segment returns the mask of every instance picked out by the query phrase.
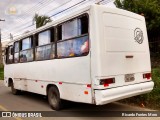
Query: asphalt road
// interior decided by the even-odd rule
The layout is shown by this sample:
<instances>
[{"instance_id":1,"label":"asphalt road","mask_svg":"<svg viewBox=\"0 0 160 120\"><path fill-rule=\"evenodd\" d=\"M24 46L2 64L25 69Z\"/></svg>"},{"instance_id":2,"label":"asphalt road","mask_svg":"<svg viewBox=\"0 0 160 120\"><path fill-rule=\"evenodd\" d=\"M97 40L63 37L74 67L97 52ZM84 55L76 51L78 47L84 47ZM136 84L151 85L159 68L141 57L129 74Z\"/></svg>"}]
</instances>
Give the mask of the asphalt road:
<instances>
[{"instance_id":1,"label":"asphalt road","mask_svg":"<svg viewBox=\"0 0 160 120\"><path fill-rule=\"evenodd\" d=\"M127 119L134 120L151 120L149 119L155 120L159 120L160 118L156 117L109 117L86 117L86 113L89 111L103 111L103 113L98 112L97 114L101 114L97 116L104 116L105 112L116 111L151 111L151 110L143 108L127 105L126 105L116 102L101 106L92 105L88 104L79 103L67 102L67 103L63 111L80 111L76 113L72 112L70 113L71 115L67 117L54 117L50 118L45 117L41 118L34 118L35 119L39 120L44 120L49 119L53 120L57 119L61 120L65 119L70 120L75 120L75 119L79 120L83 119L90 120L123 120L129 120ZM53 111L48 104L46 97L44 97L44 96L31 93L25 92L21 95L12 95L10 88L6 87L3 85L3 81L0 80L0 111ZM0 118L0 120L4 120L2 119L9 120L7 119L15 120L13 119L20 120L32 120L33 118ZM75 114L78 114L78 116L83 116L81 117L74 117ZM86 112L84 116L84 111L86 111ZM73 113L73 117L72 115Z\"/></svg>"}]
</instances>

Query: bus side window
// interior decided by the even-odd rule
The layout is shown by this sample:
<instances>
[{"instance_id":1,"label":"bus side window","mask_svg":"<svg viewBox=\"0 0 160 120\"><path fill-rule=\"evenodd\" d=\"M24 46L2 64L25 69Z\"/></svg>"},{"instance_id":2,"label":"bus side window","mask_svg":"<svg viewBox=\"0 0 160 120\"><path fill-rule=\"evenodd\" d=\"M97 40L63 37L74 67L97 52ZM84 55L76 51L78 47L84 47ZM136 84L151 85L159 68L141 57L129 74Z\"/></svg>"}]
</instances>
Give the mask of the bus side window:
<instances>
[{"instance_id":1,"label":"bus side window","mask_svg":"<svg viewBox=\"0 0 160 120\"><path fill-rule=\"evenodd\" d=\"M57 52L58 58L71 57L75 57L80 56L87 55L89 51L89 42L88 38L89 40L88 36L85 36L81 37L65 41L59 42L57 44Z\"/></svg>"},{"instance_id":2,"label":"bus side window","mask_svg":"<svg viewBox=\"0 0 160 120\"><path fill-rule=\"evenodd\" d=\"M14 45L14 63L18 63L19 61L19 50L20 46L19 48L19 42L15 42Z\"/></svg>"},{"instance_id":3,"label":"bus side window","mask_svg":"<svg viewBox=\"0 0 160 120\"><path fill-rule=\"evenodd\" d=\"M58 25L60 26L57 26L57 40L62 40L62 25Z\"/></svg>"},{"instance_id":4,"label":"bus side window","mask_svg":"<svg viewBox=\"0 0 160 120\"><path fill-rule=\"evenodd\" d=\"M5 48L5 63L8 64L8 48L9 47Z\"/></svg>"},{"instance_id":5,"label":"bus side window","mask_svg":"<svg viewBox=\"0 0 160 120\"><path fill-rule=\"evenodd\" d=\"M21 48L22 50L20 52L20 62L28 62L33 61L33 46L32 48L33 44L33 40L32 37L28 37L28 38L23 39L21 43L22 44Z\"/></svg>"},{"instance_id":6,"label":"bus side window","mask_svg":"<svg viewBox=\"0 0 160 120\"><path fill-rule=\"evenodd\" d=\"M12 52L13 46L9 46L7 49L7 54L6 58L7 64L9 64L13 63L13 56Z\"/></svg>"},{"instance_id":7,"label":"bus side window","mask_svg":"<svg viewBox=\"0 0 160 120\"><path fill-rule=\"evenodd\" d=\"M47 30L38 34L38 46L36 48L36 60L47 60L53 58L54 58L55 55L53 54L55 53L51 54L52 53L51 50L52 52L51 47L52 49L51 40L52 42L51 37L51 30Z\"/></svg>"},{"instance_id":8,"label":"bus side window","mask_svg":"<svg viewBox=\"0 0 160 120\"><path fill-rule=\"evenodd\" d=\"M52 28L51 31L51 38L52 48L50 58L51 59L55 58L55 28Z\"/></svg>"},{"instance_id":9,"label":"bus side window","mask_svg":"<svg viewBox=\"0 0 160 120\"><path fill-rule=\"evenodd\" d=\"M81 34L87 34L88 32L88 21L89 23L88 19L89 21L88 16L84 15L86 16L83 16L79 18L80 22Z\"/></svg>"},{"instance_id":10,"label":"bus side window","mask_svg":"<svg viewBox=\"0 0 160 120\"><path fill-rule=\"evenodd\" d=\"M67 22L63 23L61 29L59 29L59 26L57 27L61 34L61 39L58 38L59 41L57 43L57 57L59 58L63 58L74 57L87 55L89 51L89 46L88 29L88 16L84 15L78 18L73 19ZM60 36L59 32L58 31L58 36Z\"/></svg>"}]
</instances>

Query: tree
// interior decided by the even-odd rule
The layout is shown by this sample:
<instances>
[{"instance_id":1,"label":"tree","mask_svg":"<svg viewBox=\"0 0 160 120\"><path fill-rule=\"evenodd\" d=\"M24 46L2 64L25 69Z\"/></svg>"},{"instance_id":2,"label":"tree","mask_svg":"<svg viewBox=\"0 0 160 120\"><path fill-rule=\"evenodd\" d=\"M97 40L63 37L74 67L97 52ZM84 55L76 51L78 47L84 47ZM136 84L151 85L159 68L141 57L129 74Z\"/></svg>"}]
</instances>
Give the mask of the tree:
<instances>
[{"instance_id":1,"label":"tree","mask_svg":"<svg viewBox=\"0 0 160 120\"><path fill-rule=\"evenodd\" d=\"M114 2L117 7L123 9L134 12L138 14L143 15L145 17L146 21L147 30L152 31L150 30L155 30L159 29L160 25L160 0L115 0L115 2Z\"/></svg>"},{"instance_id":2,"label":"tree","mask_svg":"<svg viewBox=\"0 0 160 120\"><path fill-rule=\"evenodd\" d=\"M33 21L37 22L36 23L36 28L38 28L45 25L53 20L50 19L50 17L43 15L34 14L36 15L33 17Z\"/></svg>"}]
</instances>

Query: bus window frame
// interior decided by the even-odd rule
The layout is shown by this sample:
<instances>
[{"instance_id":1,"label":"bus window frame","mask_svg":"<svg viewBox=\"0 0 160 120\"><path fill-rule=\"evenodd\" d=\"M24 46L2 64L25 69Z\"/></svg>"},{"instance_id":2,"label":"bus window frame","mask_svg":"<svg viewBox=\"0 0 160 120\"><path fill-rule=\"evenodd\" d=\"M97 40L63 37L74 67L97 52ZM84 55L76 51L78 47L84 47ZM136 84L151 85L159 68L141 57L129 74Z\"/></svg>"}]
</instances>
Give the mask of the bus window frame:
<instances>
[{"instance_id":1,"label":"bus window frame","mask_svg":"<svg viewBox=\"0 0 160 120\"><path fill-rule=\"evenodd\" d=\"M10 45L5 49L7 49L6 52L7 50L6 55L6 64L14 64L14 54L13 56L14 52L13 49L14 51L14 45ZM12 63L7 62L9 61L9 53L10 49L9 51L10 47L12 47L11 50L12 59Z\"/></svg>"},{"instance_id":2,"label":"bus window frame","mask_svg":"<svg viewBox=\"0 0 160 120\"><path fill-rule=\"evenodd\" d=\"M20 43L21 40L17 41L16 40L13 44L13 63L11 64L14 64L19 63L20 59L20 55L19 56L18 62L15 62L15 53L19 53L20 54L20 49L21 41ZM18 43L19 45L19 51L17 52L15 52L15 43Z\"/></svg>"},{"instance_id":3,"label":"bus window frame","mask_svg":"<svg viewBox=\"0 0 160 120\"><path fill-rule=\"evenodd\" d=\"M60 59L70 58L79 57L87 56L90 52L90 18L88 13L86 12L83 13L74 17L70 19L71 18L67 18L67 20L62 21L64 22L59 22L59 24L51 25L51 27L49 27L40 31L38 31L31 35L21 38L21 39L14 42L13 41L13 45L9 45L14 47L14 43L17 42L19 42L19 62L15 63L14 62L14 54L13 56L12 63L9 64L14 64L30 62L43 61L47 60ZM57 53L57 43L73 39L83 37L85 36L88 36L88 40L89 44L88 46L88 50L87 54L78 56L73 56L58 58ZM88 32L84 34L79 35L77 36L62 40L58 40L58 34L57 27L67 22L72 21L75 19L78 19L82 17L83 16L87 16L88 20ZM34 49L33 50L33 59L32 61L20 62L20 52L24 50L22 50L22 40L27 38L30 37L31 37L32 43L32 47L30 49ZM51 45L51 51L53 48L53 44L55 48L54 50L55 56L54 58L40 60L36 60L36 48L39 47L45 46L47 45ZM43 32L48 30L50 30L50 43L48 44L43 45L39 46L37 45L38 39L38 34L42 33ZM25 50L29 50L29 49L25 49ZM13 54L15 53L13 50ZM52 40L53 38L53 42Z\"/></svg>"},{"instance_id":4,"label":"bus window frame","mask_svg":"<svg viewBox=\"0 0 160 120\"><path fill-rule=\"evenodd\" d=\"M36 33L35 35L35 39L34 43L35 41L34 52L34 61L40 61L51 60L56 59L56 39L55 38L56 34L55 29L56 31L55 26L52 26L46 29ZM55 57L53 58L45 59L37 60L36 57L36 49L41 47L48 46L46 45L51 45L51 51L53 47L54 44L55 48L54 52L55 51L54 53ZM38 46L39 45L35 43L38 43L38 36L39 34L44 32L49 30L50 32L50 43ZM52 55L52 50L51 53ZM53 38L53 42L52 40Z\"/></svg>"},{"instance_id":5,"label":"bus window frame","mask_svg":"<svg viewBox=\"0 0 160 120\"><path fill-rule=\"evenodd\" d=\"M34 59L34 50L35 52L34 43L34 36L32 35L25 37L20 40L19 41L19 62L17 63L24 63L36 61ZM32 61L28 61L22 62L20 60L20 53L24 51L31 50L32 48L33 52L32 55L33 53L33 57ZM31 39L31 48L26 49L22 50L22 44L23 42L22 41L26 39L29 38ZM16 63L15 62L15 64L16 64Z\"/></svg>"},{"instance_id":6,"label":"bus window frame","mask_svg":"<svg viewBox=\"0 0 160 120\"><path fill-rule=\"evenodd\" d=\"M83 34L73 37L66 39L58 40L57 36L56 37L56 59L62 59L69 58L80 57L87 56L90 52L90 33L89 35L90 31L90 20L89 22L90 18L88 13L84 13L80 15L65 21L59 24L57 24L55 28L56 28L56 35L58 35L57 33L58 31L58 27L61 26L66 23L74 20L75 19L79 19L83 16L87 16L88 20L88 32L84 34ZM78 38L83 37L85 36L88 36L88 43L89 41L88 47L88 51L86 55L75 56L71 56L58 58L57 51L57 43L67 41Z\"/></svg>"}]
</instances>

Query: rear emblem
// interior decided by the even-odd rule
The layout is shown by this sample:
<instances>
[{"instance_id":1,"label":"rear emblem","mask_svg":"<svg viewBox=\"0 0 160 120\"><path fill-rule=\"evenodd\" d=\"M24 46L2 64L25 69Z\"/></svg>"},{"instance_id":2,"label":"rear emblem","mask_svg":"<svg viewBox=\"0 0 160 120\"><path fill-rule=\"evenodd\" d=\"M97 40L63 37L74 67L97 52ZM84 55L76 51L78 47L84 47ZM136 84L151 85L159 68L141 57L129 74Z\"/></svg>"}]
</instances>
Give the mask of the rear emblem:
<instances>
[{"instance_id":1,"label":"rear emblem","mask_svg":"<svg viewBox=\"0 0 160 120\"><path fill-rule=\"evenodd\" d=\"M143 38L144 40L143 35L143 33L141 29L140 28L136 28L134 31L134 38L136 41L137 42L140 44L144 43L143 42Z\"/></svg>"}]
</instances>

